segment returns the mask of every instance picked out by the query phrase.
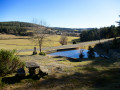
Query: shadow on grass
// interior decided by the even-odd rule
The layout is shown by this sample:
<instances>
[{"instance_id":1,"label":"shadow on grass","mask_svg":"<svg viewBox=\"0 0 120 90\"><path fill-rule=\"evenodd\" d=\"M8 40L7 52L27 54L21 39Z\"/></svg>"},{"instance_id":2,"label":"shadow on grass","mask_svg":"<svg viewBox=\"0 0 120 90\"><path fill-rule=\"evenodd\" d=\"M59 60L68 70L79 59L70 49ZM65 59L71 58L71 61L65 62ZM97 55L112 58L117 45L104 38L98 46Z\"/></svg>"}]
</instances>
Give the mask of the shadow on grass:
<instances>
[{"instance_id":1,"label":"shadow on grass","mask_svg":"<svg viewBox=\"0 0 120 90\"><path fill-rule=\"evenodd\" d=\"M66 60L69 60L71 62L81 62L81 59L76 58L72 58L61 56L54 56L54 58L66 58ZM60 61L64 61L62 60L57 60Z\"/></svg>"},{"instance_id":2,"label":"shadow on grass","mask_svg":"<svg viewBox=\"0 0 120 90\"><path fill-rule=\"evenodd\" d=\"M103 66L107 67L114 64L115 62L119 62L118 61L117 59L107 59L101 58L97 59L96 60L94 59L92 63L88 65L93 66Z\"/></svg>"},{"instance_id":3,"label":"shadow on grass","mask_svg":"<svg viewBox=\"0 0 120 90\"><path fill-rule=\"evenodd\" d=\"M18 56L23 57L30 56L34 56L32 55L19 55Z\"/></svg>"},{"instance_id":4,"label":"shadow on grass","mask_svg":"<svg viewBox=\"0 0 120 90\"><path fill-rule=\"evenodd\" d=\"M78 88L86 85L87 84L84 84L88 82L86 77L86 80L84 77L88 76L86 75L84 75L78 72L76 72L76 73L72 75L62 76L60 78L56 78L53 76L54 77L51 76L47 79L42 81L36 82L38 83L33 83L30 87L26 87L28 86L20 88L20 90L25 89L29 89L27 90L32 89L48 89L49 90L50 89L55 90L53 89L57 90L56 89L58 90L61 89L59 90L66 89L70 90L68 89L72 90L74 87ZM83 77L85 79L82 79ZM82 80L82 83L81 81Z\"/></svg>"},{"instance_id":5,"label":"shadow on grass","mask_svg":"<svg viewBox=\"0 0 120 90\"><path fill-rule=\"evenodd\" d=\"M22 77L19 76L7 77L2 78L2 83L8 84L12 84L19 83L21 80L26 79L39 80L41 77L38 75L30 76L29 74L28 76Z\"/></svg>"},{"instance_id":6,"label":"shadow on grass","mask_svg":"<svg viewBox=\"0 0 120 90\"><path fill-rule=\"evenodd\" d=\"M117 56L113 55L115 53L120 53L120 38L116 38L118 39L111 40L104 42L103 42L96 44L94 48L99 54L111 57L113 58ZM118 54L118 56L119 56L119 55Z\"/></svg>"},{"instance_id":7,"label":"shadow on grass","mask_svg":"<svg viewBox=\"0 0 120 90\"><path fill-rule=\"evenodd\" d=\"M84 59L76 58L72 58L61 56L56 56L53 58L65 58L65 60L64 60L61 59L56 61L63 61L67 60L71 62L78 62L89 61L93 61L88 65L91 66L103 66L108 67L106 66L114 65L114 63L119 62L120 62L118 59L114 59L112 58L106 59L101 57L95 58L88 58Z\"/></svg>"},{"instance_id":8,"label":"shadow on grass","mask_svg":"<svg viewBox=\"0 0 120 90\"><path fill-rule=\"evenodd\" d=\"M120 78L119 79L120 73L120 68L115 68L111 69L98 73L99 74L95 77L97 78L92 79L94 80L94 84L96 87L107 86L112 87L110 88L120 88ZM119 87L118 87L118 86L119 86Z\"/></svg>"},{"instance_id":9,"label":"shadow on grass","mask_svg":"<svg viewBox=\"0 0 120 90\"><path fill-rule=\"evenodd\" d=\"M112 89L111 88L115 89L113 88L118 88L119 90L120 86L120 80L119 75L120 77L120 72L119 68L115 68L117 69L112 69L105 71L101 72L95 71L97 72L87 73L86 74L84 73L85 74L78 72L73 73L75 74L62 76L58 78L53 77L49 77L48 79L42 81L38 81L37 83L30 84L32 85L29 87L27 86L23 88L20 88L20 90L25 89L61 89L59 90L64 89L76 89L85 88L83 89L95 88L97 89L105 87L104 88Z\"/></svg>"}]
</instances>

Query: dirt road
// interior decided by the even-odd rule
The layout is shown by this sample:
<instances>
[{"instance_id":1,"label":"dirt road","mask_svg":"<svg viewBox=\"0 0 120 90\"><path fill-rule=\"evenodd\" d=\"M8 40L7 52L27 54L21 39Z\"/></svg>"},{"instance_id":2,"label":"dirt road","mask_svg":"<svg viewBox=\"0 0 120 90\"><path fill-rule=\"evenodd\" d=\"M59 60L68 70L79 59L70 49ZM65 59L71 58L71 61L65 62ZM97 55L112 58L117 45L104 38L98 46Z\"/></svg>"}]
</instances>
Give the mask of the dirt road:
<instances>
[{"instance_id":1,"label":"dirt road","mask_svg":"<svg viewBox=\"0 0 120 90\"><path fill-rule=\"evenodd\" d=\"M42 50L48 51L60 49L71 48L75 48L82 47L90 45L93 45L99 43L99 39L98 41L97 39L96 41L83 42L76 44L69 45L65 45L61 46L53 47L42 48ZM33 51L33 49L28 49L24 50L16 50L19 52L24 52ZM101 42L105 42L111 40L113 40L113 38L109 39L105 39L101 40L100 41ZM38 48L37 50L39 50Z\"/></svg>"}]
</instances>

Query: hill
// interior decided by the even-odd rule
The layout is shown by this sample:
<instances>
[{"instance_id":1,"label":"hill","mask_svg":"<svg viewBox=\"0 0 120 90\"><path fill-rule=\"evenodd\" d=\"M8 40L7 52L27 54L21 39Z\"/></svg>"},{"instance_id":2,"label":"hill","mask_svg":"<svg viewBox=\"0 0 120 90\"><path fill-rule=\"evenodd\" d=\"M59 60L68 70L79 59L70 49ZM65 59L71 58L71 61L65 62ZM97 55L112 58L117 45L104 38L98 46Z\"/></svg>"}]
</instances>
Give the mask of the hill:
<instances>
[{"instance_id":1,"label":"hill","mask_svg":"<svg viewBox=\"0 0 120 90\"><path fill-rule=\"evenodd\" d=\"M23 22L18 22L14 21L16 22L0 22L0 33L12 34L17 35L28 35L28 34L27 32L30 28L35 27L37 26L34 24Z\"/></svg>"},{"instance_id":2,"label":"hill","mask_svg":"<svg viewBox=\"0 0 120 90\"><path fill-rule=\"evenodd\" d=\"M41 28L41 25L30 23L26 22L12 21L10 22L0 22L0 33L12 34L17 35L25 36L30 35L32 34L33 30L40 28ZM68 28L54 27L46 27L48 28L48 32L45 33L50 34L55 34L59 35L60 34L61 36L61 33L65 33L65 32L69 33L70 36L79 34L81 31L86 30L90 30L93 28Z\"/></svg>"}]
</instances>

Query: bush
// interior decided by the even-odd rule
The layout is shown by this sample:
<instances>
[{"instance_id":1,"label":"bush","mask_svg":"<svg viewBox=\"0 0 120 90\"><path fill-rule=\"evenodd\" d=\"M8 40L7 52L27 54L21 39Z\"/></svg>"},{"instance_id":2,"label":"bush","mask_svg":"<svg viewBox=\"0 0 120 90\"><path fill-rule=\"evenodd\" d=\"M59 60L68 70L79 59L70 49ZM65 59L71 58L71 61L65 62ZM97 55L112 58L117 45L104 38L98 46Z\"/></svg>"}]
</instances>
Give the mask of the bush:
<instances>
[{"instance_id":1,"label":"bush","mask_svg":"<svg viewBox=\"0 0 120 90\"><path fill-rule=\"evenodd\" d=\"M68 40L67 36L63 35L62 35L59 42L61 45L67 45L67 40Z\"/></svg>"},{"instance_id":2,"label":"bush","mask_svg":"<svg viewBox=\"0 0 120 90\"><path fill-rule=\"evenodd\" d=\"M10 74L14 72L19 68L24 66L24 63L23 63L19 61L19 57L15 55L16 50L7 50L1 49L0 52L0 75L5 75Z\"/></svg>"},{"instance_id":3,"label":"bush","mask_svg":"<svg viewBox=\"0 0 120 90\"><path fill-rule=\"evenodd\" d=\"M83 58L84 57L83 52L85 50L80 50L80 53L79 58Z\"/></svg>"},{"instance_id":4,"label":"bush","mask_svg":"<svg viewBox=\"0 0 120 90\"><path fill-rule=\"evenodd\" d=\"M35 51L34 50L32 55L37 55L37 52Z\"/></svg>"},{"instance_id":5,"label":"bush","mask_svg":"<svg viewBox=\"0 0 120 90\"><path fill-rule=\"evenodd\" d=\"M95 55L94 50L90 45L89 47L89 51L87 52L88 56L88 58L95 58Z\"/></svg>"},{"instance_id":6,"label":"bush","mask_svg":"<svg viewBox=\"0 0 120 90\"><path fill-rule=\"evenodd\" d=\"M77 42L75 41L73 41L73 44L77 44Z\"/></svg>"},{"instance_id":7,"label":"bush","mask_svg":"<svg viewBox=\"0 0 120 90\"><path fill-rule=\"evenodd\" d=\"M44 52L40 52L39 55L41 55L45 56L47 54Z\"/></svg>"},{"instance_id":8,"label":"bush","mask_svg":"<svg viewBox=\"0 0 120 90\"><path fill-rule=\"evenodd\" d=\"M83 58L84 56L82 52L79 56L79 58Z\"/></svg>"}]
</instances>

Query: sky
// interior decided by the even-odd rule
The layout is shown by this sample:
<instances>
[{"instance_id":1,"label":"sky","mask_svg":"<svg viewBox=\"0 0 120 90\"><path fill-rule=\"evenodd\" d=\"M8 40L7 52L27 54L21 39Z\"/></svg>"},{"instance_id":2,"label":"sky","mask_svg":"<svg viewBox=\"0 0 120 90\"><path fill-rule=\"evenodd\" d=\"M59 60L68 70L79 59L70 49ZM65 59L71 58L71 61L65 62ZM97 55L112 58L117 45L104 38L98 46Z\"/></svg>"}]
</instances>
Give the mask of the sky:
<instances>
[{"instance_id":1,"label":"sky","mask_svg":"<svg viewBox=\"0 0 120 90\"><path fill-rule=\"evenodd\" d=\"M76 28L97 28L114 25L117 25L116 21L120 20L120 18L117 16L120 15L120 0L0 0L0 22L11 21L16 21L29 22L33 23L33 20L36 20L36 23L38 23L42 20L46 22L48 26L53 27L57 27Z\"/></svg>"}]
</instances>

